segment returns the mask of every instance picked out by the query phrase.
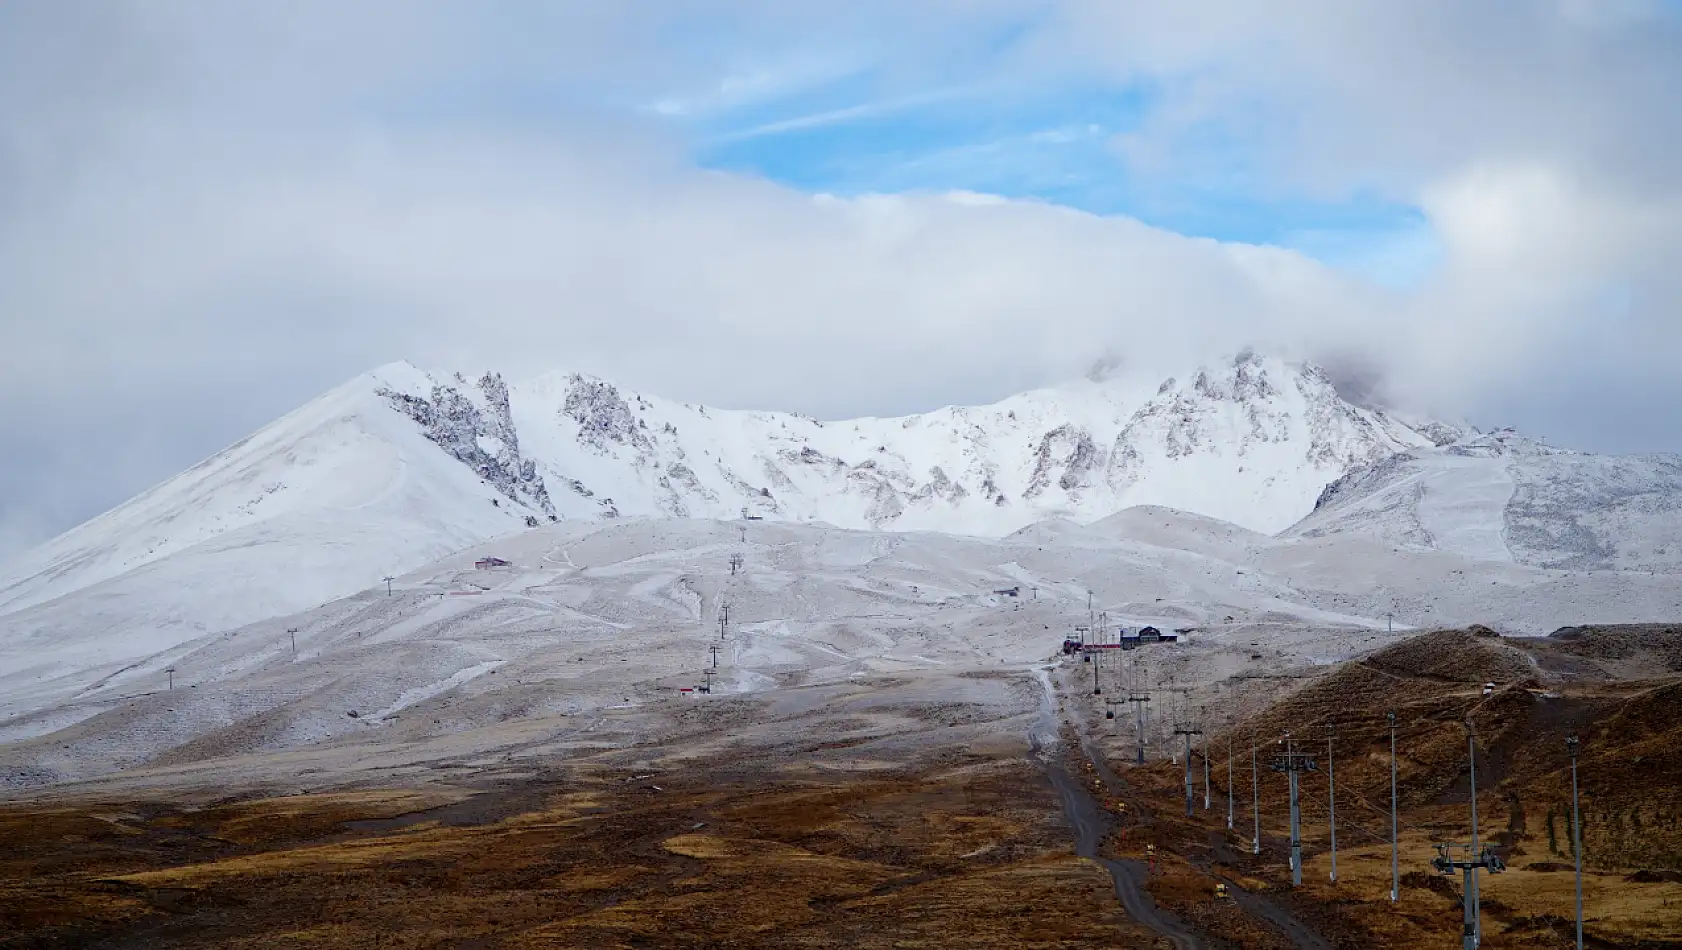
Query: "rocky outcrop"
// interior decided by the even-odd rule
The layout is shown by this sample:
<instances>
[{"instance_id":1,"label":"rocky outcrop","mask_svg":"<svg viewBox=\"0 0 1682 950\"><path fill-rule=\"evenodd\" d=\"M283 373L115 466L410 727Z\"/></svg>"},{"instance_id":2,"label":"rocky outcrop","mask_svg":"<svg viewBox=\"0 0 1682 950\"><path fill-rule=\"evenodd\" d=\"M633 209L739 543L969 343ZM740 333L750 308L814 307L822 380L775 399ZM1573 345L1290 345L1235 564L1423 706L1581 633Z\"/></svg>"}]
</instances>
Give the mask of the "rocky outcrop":
<instances>
[{"instance_id":1,"label":"rocky outcrop","mask_svg":"<svg viewBox=\"0 0 1682 950\"><path fill-rule=\"evenodd\" d=\"M436 383L427 399L383 388L378 390L394 407L419 424L424 435L457 460L473 469L478 475L511 501L537 509L552 518L557 514L534 461L521 456L518 436L512 419L507 385L499 374L487 373L477 381L483 406L455 387ZM458 374L457 381L466 385Z\"/></svg>"},{"instance_id":2,"label":"rocky outcrop","mask_svg":"<svg viewBox=\"0 0 1682 950\"><path fill-rule=\"evenodd\" d=\"M1048 432L1042 437L1035 454L1035 465L1023 495L1026 499L1035 498L1047 490L1053 481L1065 492L1074 493L1089 483L1091 473L1102 464L1102 454L1087 431L1072 425L1062 425Z\"/></svg>"},{"instance_id":3,"label":"rocky outcrop","mask_svg":"<svg viewBox=\"0 0 1682 950\"><path fill-rule=\"evenodd\" d=\"M652 450L653 443L640 422L616 387L603 381L575 374L569 378L568 392L561 412L578 425L577 441L583 445L602 452L614 445L627 445L642 451Z\"/></svg>"}]
</instances>

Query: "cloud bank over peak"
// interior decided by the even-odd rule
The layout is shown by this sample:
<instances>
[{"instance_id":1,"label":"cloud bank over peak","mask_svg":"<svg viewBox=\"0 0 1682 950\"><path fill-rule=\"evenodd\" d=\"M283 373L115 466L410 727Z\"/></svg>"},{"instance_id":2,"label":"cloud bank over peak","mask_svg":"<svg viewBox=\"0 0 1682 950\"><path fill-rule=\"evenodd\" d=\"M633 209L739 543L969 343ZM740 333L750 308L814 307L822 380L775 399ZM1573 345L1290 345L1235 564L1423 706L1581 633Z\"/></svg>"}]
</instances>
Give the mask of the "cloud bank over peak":
<instances>
[{"instance_id":1,"label":"cloud bank over peak","mask_svg":"<svg viewBox=\"0 0 1682 950\"><path fill-rule=\"evenodd\" d=\"M134 3L11 6L0 12L0 442L23 449L0 464L0 555L41 539L175 472L355 373L397 358L436 368L495 366L516 377L563 367L676 398L840 417L980 402L1084 373L1102 356L1128 367L1175 366L1253 346L1288 357L1326 360L1363 391L1425 411L1521 425L1569 444L1612 450L1682 449L1673 365L1682 352L1682 170L1670 159L1682 143L1682 29L1669 3L1421 3L1381 8L1312 1L1286 17L1233 0L1180 4L1023 0L802 5L714 0L656 0L647 4L537 3L210 4L171 11ZM1180 232L1152 212L1095 214L1026 192L1010 198L972 192L964 179L894 193L801 187L767 174L701 168L696 137L734 134L770 149L794 136L896 116L895 134L808 159L839 167L865 156L936 169L904 115L939 124L949 106L1076 87L1109 89L1130 103L1125 122L1008 131L1036 163L1063 146L1106 150L1084 173L1178 202L1341 203L1369 196L1412 210L1432 262L1403 287L1384 286L1295 249ZM981 140L966 156L1017 155Z\"/></svg>"}]
</instances>

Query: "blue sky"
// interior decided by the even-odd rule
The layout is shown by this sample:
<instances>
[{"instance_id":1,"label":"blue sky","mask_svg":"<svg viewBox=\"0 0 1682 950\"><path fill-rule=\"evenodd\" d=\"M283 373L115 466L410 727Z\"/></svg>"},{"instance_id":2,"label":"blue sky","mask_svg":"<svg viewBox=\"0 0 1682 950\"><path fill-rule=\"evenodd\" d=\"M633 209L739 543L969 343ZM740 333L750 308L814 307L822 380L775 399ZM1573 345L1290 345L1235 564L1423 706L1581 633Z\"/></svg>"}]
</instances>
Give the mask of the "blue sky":
<instances>
[{"instance_id":1,"label":"blue sky","mask_svg":"<svg viewBox=\"0 0 1682 950\"><path fill-rule=\"evenodd\" d=\"M1410 288L1429 274L1442 255L1428 221L1419 209L1363 188L1334 200L1317 199L1263 183L1251 147L1214 123L1195 131L1167 167L1136 171L1117 142L1144 125L1160 101L1149 83L1121 86L1090 80L962 81L884 93L882 77L861 70L779 91L774 86L734 102L727 96L702 105L658 101L649 110L682 132L702 167L764 177L804 191L851 196L869 193L970 191L1049 202L1100 215L1124 215L1189 236L1287 247L1390 287Z\"/></svg>"},{"instance_id":2,"label":"blue sky","mask_svg":"<svg viewBox=\"0 0 1682 950\"><path fill-rule=\"evenodd\" d=\"M1398 3L1299 0L1288 18L1253 0L858 0L835 5L774 0L372 0L132 5L0 4L0 444L31 447L0 460L0 556L41 540L206 456L359 372L391 360L520 376L574 369L688 402L797 410L832 419L979 403L1072 378L1117 352L1151 373L1253 344L1373 371L1402 405L1522 428L1586 450L1644 451L1682 448L1682 270L1674 266L1682 229L1682 0L1414 0ZM1018 201L944 201L956 189Z\"/></svg>"}]
</instances>

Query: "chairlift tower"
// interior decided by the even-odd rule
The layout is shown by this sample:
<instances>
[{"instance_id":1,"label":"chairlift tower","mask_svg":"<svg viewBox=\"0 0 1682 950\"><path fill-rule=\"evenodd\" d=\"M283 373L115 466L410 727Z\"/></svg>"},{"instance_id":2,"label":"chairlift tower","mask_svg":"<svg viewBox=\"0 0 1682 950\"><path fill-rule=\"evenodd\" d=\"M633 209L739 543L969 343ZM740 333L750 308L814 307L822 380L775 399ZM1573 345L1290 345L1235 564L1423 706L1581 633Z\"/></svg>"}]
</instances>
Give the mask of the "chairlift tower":
<instances>
[{"instance_id":1,"label":"chairlift tower","mask_svg":"<svg viewBox=\"0 0 1682 950\"><path fill-rule=\"evenodd\" d=\"M1501 859L1487 848L1471 844L1447 842L1433 845L1438 853L1431 861L1432 868L1446 875L1452 875L1457 869L1463 873L1463 921L1462 950L1476 950L1481 940L1477 878L1479 870L1487 870L1491 873L1501 873L1506 869ZM1459 858L1454 857L1455 853L1464 854Z\"/></svg>"},{"instance_id":2,"label":"chairlift tower","mask_svg":"<svg viewBox=\"0 0 1682 950\"><path fill-rule=\"evenodd\" d=\"M1330 879L1334 884L1337 880L1337 860L1335 776L1335 766L1333 758L1333 741L1335 733L1335 727L1329 723L1327 727L1328 767L1328 794L1330 837Z\"/></svg>"},{"instance_id":3,"label":"chairlift tower","mask_svg":"<svg viewBox=\"0 0 1682 950\"><path fill-rule=\"evenodd\" d=\"M1252 778L1252 813L1254 822L1252 845L1252 854L1257 856L1261 854L1260 841L1259 786L1259 774L1258 770L1256 737L1252 731L1251 742Z\"/></svg>"},{"instance_id":4,"label":"chairlift tower","mask_svg":"<svg viewBox=\"0 0 1682 950\"><path fill-rule=\"evenodd\" d=\"M1227 734L1228 742L1228 809L1226 823L1227 830L1232 831L1235 826L1234 781L1234 746L1232 729L1230 723Z\"/></svg>"},{"instance_id":5,"label":"chairlift tower","mask_svg":"<svg viewBox=\"0 0 1682 950\"><path fill-rule=\"evenodd\" d=\"M1194 813L1194 798L1195 792L1192 769L1192 736L1202 736L1202 730L1191 726L1176 726L1174 735L1184 736L1185 763L1184 768L1184 781L1186 804L1186 816L1191 817Z\"/></svg>"},{"instance_id":6,"label":"chairlift tower","mask_svg":"<svg viewBox=\"0 0 1682 950\"><path fill-rule=\"evenodd\" d=\"M732 555L729 562L732 576L736 576L742 568L744 564L744 558L740 553Z\"/></svg>"},{"instance_id":7,"label":"chairlift tower","mask_svg":"<svg viewBox=\"0 0 1682 950\"><path fill-rule=\"evenodd\" d=\"M718 667L718 657L721 647L716 644L709 646L712 657L712 669L716 670Z\"/></svg>"},{"instance_id":8,"label":"chairlift tower","mask_svg":"<svg viewBox=\"0 0 1682 950\"><path fill-rule=\"evenodd\" d=\"M1572 783L1572 833L1575 864L1575 908L1576 944L1577 950L1583 949L1582 871L1582 849L1579 824L1577 763L1579 751L1579 738L1574 734L1565 739L1571 761Z\"/></svg>"},{"instance_id":9,"label":"chairlift tower","mask_svg":"<svg viewBox=\"0 0 1682 950\"><path fill-rule=\"evenodd\" d=\"M1391 816L1392 822L1392 886L1389 898L1393 904L1399 899L1399 855L1398 851L1397 788L1396 736L1397 720L1395 712L1388 712L1387 717L1390 739Z\"/></svg>"},{"instance_id":10,"label":"chairlift tower","mask_svg":"<svg viewBox=\"0 0 1682 950\"><path fill-rule=\"evenodd\" d=\"M1299 777L1302 772L1317 771L1317 765L1311 754L1296 751L1295 742L1288 734L1280 742L1285 750L1276 757L1271 767L1274 771L1286 773L1289 783L1290 840L1290 863L1293 886L1302 886L1302 843L1299 792Z\"/></svg>"},{"instance_id":11,"label":"chairlift tower","mask_svg":"<svg viewBox=\"0 0 1682 950\"><path fill-rule=\"evenodd\" d=\"M1472 835L1471 850L1474 855L1481 855L1488 852L1480 846L1479 839L1477 804L1475 726L1468 713L1464 723L1468 739L1471 827ZM1471 903L1471 922L1473 943L1468 946L1475 947L1481 943L1481 917L1477 911L1481 900L1480 883L1476 866L1467 871L1470 884L1469 898Z\"/></svg>"},{"instance_id":12,"label":"chairlift tower","mask_svg":"<svg viewBox=\"0 0 1682 950\"><path fill-rule=\"evenodd\" d=\"M1145 704L1150 702L1151 698L1148 693L1136 695L1130 694L1126 702L1134 704L1136 712L1137 734L1137 754L1136 763L1142 766L1145 762L1146 750L1146 731Z\"/></svg>"},{"instance_id":13,"label":"chairlift tower","mask_svg":"<svg viewBox=\"0 0 1682 950\"><path fill-rule=\"evenodd\" d=\"M1203 756L1204 774L1204 811L1210 810L1212 804L1211 800L1209 738L1206 734L1203 738L1204 744ZM1200 722L1207 720L1207 706L1200 706Z\"/></svg>"}]
</instances>

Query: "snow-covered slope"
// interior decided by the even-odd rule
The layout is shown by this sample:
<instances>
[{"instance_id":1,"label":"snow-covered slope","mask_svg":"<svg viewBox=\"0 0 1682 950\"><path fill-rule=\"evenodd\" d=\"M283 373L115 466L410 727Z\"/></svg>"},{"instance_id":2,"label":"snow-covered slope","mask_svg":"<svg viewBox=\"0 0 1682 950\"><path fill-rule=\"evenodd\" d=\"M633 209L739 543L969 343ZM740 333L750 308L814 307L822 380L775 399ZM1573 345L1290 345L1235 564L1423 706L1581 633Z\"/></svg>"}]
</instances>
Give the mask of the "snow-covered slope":
<instances>
[{"instance_id":1,"label":"snow-covered slope","mask_svg":"<svg viewBox=\"0 0 1682 950\"><path fill-rule=\"evenodd\" d=\"M429 535L450 549L522 526L524 516L491 503L501 497L470 469L449 462L414 424L394 413L382 393L431 392L432 381L410 365L392 364L352 380L183 473L9 563L0 574L0 612L15 611L122 574L228 534L260 524L271 524L270 533L285 533L284 525L295 522L298 536L317 543L291 551L293 564L309 561L311 568L342 556L358 587L382 575L379 552L364 548L353 536L356 521L408 526L402 545ZM333 537L342 518L347 524L346 538Z\"/></svg>"},{"instance_id":2,"label":"snow-covered slope","mask_svg":"<svg viewBox=\"0 0 1682 950\"><path fill-rule=\"evenodd\" d=\"M459 742L454 761L476 750L587 730L609 708L678 711L678 688L695 686L719 645L717 691L783 704L822 701L823 693L784 692L788 687L998 671L1043 663L1071 628L1101 611L1111 624L1197 627L1178 647L1136 656L1160 682L1193 667L1254 670L1330 661L1384 643L1388 613L1400 629L1479 621L1510 632L1539 632L1572 622L1661 620L1682 611L1682 594L1668 576L1629 572L1565 572L1478 561L1442 551L1401 550L1357 535L1283 541L1169 509L1136 509L1084 528L1062 521L1036 524L1003 539L847 530L808 524L667 520L553 524L472 547L384 584L311 609L191 639L108 670L74 669L86 660L73 644L42 643L35 659L58 676L0 675L0 790L90 776L145 763L177 766L213 757L314 748L352 762L372 743ZM507 568L475 569L475 559L490 553L512 562ZM728 603L728 639L717 641L720 606Z\"/></svg>"},{"instance_id":3,"label":"snow-covered slope","mask_svg":"<svg viewBox=\"0 0 1682 950\"><path fill-rule=\"evenodd\" d=\"M430 381L409 366L384 367L339 388L175 478L11 563L0 577L0 674L21 674L44 685L63 672L111 668L200 635L323 603L491 536L525 528L528 511L446 455L409 420L391 411L380 391L430 390Z\"/></svg>"},{"instance_id":4,"label":"snow-covered slope","mask_svg":"<svg viewBox=\"0 0 1682 950\"><path fill-rule=\"evenodd\" d=\"M1482 559L1572 570L1682 571L1682 458L1674 456L1602 456L1557 449L1506 431L1468 438L1443 448L1405 452L1353 473L1326 488L1313 513L1286 533L1292 537L1322 537L1341 534L1364 535L1394 544L1431 548Z\"/></svg>"}]
</instances>

